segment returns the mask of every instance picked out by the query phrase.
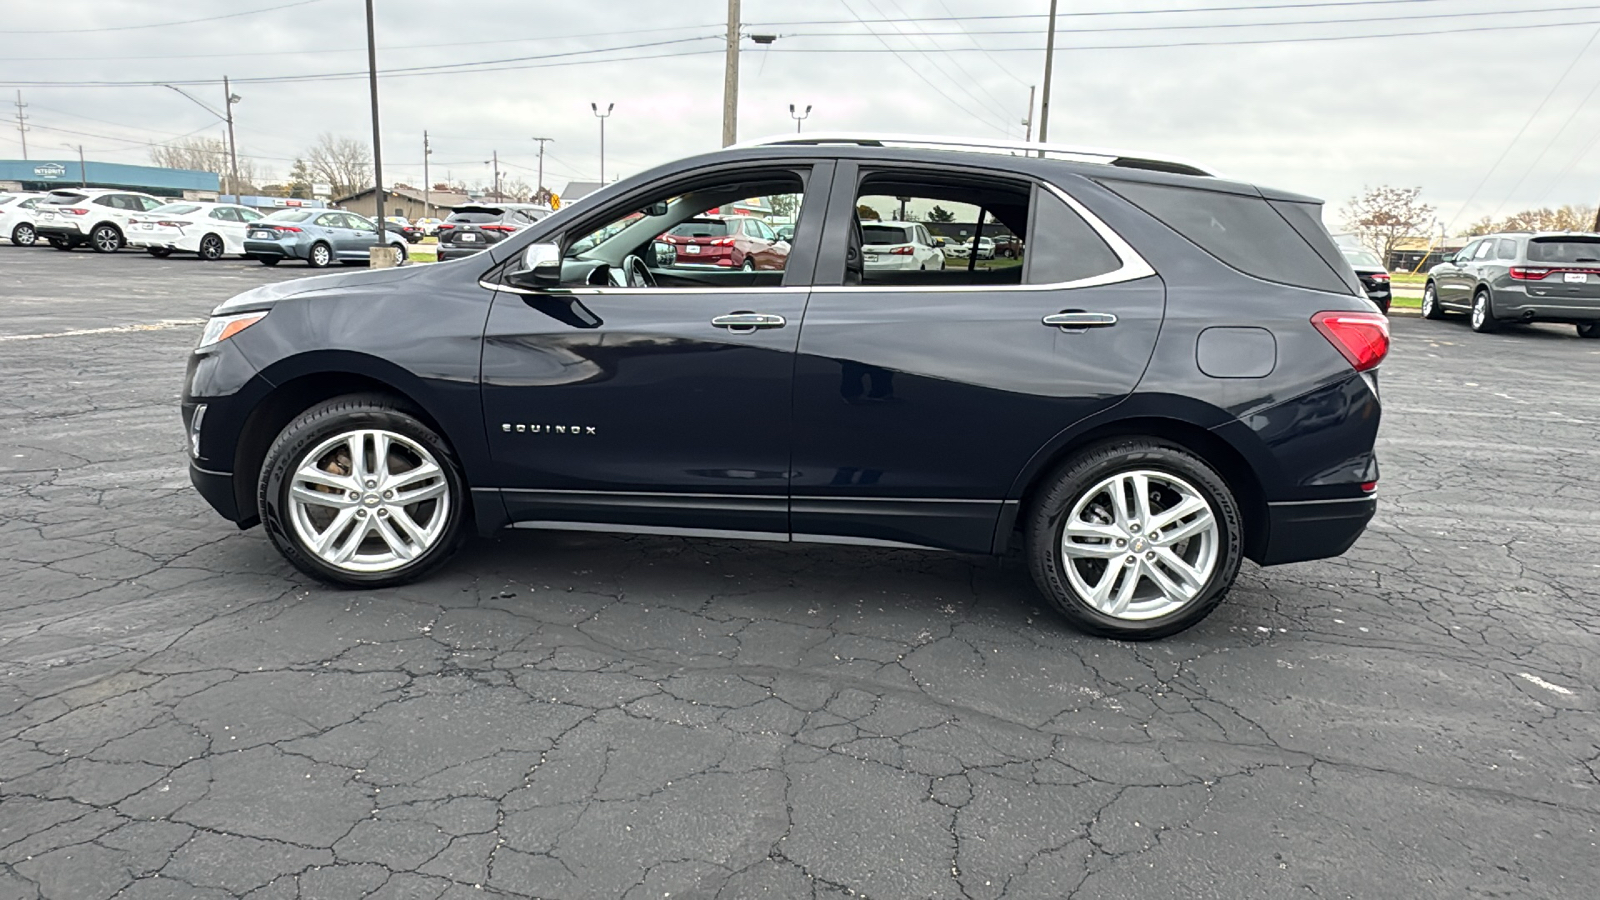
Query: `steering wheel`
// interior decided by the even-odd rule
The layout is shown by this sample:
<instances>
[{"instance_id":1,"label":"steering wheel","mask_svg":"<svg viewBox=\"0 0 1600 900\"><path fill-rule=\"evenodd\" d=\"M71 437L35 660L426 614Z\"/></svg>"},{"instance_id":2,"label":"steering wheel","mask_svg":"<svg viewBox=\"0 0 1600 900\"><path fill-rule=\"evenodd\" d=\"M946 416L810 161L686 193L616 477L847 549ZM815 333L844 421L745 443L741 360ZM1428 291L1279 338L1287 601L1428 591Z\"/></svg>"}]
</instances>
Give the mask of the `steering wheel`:
<instances>
[{"instance_id":1,"label":"steering wheel","mask_svg":"<svg viewBox=\"0 0 1600 900\"><path fill-rule=\"evenodd\" d=\"M655 288L658 284L640 256L631 254L623 259L620 266L610 269L610 279L615 287L644 288Z\"/></svg>"}]
</instances>

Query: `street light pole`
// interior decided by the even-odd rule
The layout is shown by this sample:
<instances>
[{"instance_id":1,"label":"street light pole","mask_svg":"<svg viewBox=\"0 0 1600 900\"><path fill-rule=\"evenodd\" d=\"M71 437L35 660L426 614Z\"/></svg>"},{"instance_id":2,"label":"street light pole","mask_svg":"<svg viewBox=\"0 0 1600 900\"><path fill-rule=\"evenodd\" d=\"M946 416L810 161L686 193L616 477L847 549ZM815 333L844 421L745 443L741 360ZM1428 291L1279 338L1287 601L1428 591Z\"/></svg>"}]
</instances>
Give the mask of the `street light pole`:
<instances>
[{"instance_id":1,"label":"street light pole","mask_svg":"<svg viewBox=\"0 0 1600 900\"><path fill-rule=\"evenodd\" d=\"M431 154L428 133L425 129L424 134L424 208L424 217L432 217L430 202L431 181L429 175L429 158Z\"/></svg>"},{"instance_id":2,"label":"street light pole","mask_svg":"<svg viewBox=\"0 0 1600 900\"><path fill-rule=\"evenodd\" d=\"M1025 142L1031 142L1032 138L1034 114L1034 103L1036 86L1030 86L1028 109L1027 117L1023 120L1023 124L1027 127Z\"/></svg>"},{"instance_id":3,"label":"street light pole","mask_svg":"<svg viewBox=\"0 0 1600 900\"><path fill-rule=\"evenodd\" d=\"M609 103L606 112L602 114L598 109L597 103L591 103L591 108L594 114L600 121L600 182L603 187L605 183L605 120L611 115L615 103Z\"/></svg>"},{"instance_id":4,"label":"street light pole","mask_svg":"<svg viewBox=\"0 0 1600 900\"><path fill-rule=\"evenodd\" d=\"M1048 141L1049 111L1057 14L1057 0L1050 0L1049 19L1042 99L1039 114L1039 139L1042 144Z\"/></svg>"},{"instance_id":5,"label":"street light pole","mask_svg":"<svg viewBox=\"0 0 1600 900\"><path fill-rule=\"evenodd\" d=\"M237 148L234 129L234 122L232 107L242 99L230 91L228 78L225 74L224 79L225 109L226 113L225 119L228 129L232 191L235 203L242 203L237 160Z\"/></svg>"},{"instance_id":6,"label":"street light pole","mask_svg":"<svg viewBox=\"0 0 1600 900\"><path fill-rule=\"evenodd\" d=\"M791 117L795 119L796 123L796 129L797 135L802 130L801 126L804 119L808 118L812 108L811 104L806 106L803 114L797 113L797 109L795 104L789 104L789 110Z\"/></svg>"},{"instance_id":7,"label":"street light pole","mask_svg":"<svg viewBox=\"0 0 1600 900\"><path fill-rule=\"evenodd\" d=\"M739 78L739 54L740 0L728 0L728 15L725 57L725 73L723 107L722 144L725 148L737 141L737 113Z\"/></svg>"},{"instance_id":8,"label":"street light pole","mask_svg":"<svg viewBox=\"0 0 1600 900\"><path fill-rule=\"evenodd\" d=\"M379 249L386 249L383 179L382 174L378 90L376 62L374 16L372 0L365 0L369 70L369 80L372 126L374 167L375 219Z\"/></svg>"}]
</instances>

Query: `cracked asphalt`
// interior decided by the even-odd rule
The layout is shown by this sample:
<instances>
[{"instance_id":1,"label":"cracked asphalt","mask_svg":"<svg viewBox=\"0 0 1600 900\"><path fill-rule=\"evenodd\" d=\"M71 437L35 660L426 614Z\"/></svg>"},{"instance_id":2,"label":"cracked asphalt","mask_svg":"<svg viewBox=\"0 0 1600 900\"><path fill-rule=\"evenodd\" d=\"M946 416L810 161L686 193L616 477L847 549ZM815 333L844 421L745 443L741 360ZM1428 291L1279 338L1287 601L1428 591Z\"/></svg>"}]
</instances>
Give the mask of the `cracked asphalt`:
<instances>
[{"instance_id":1,"label":"cracked asphalt","mask_svg":"<svg viewBox=\"0 0 1600 900\"><path fill-rule=\"evenodd\" d=\"M1600 344L1549 325L1474 336L1463 323L1395 319L1396 347L1383 369L1382 507L1370 530L1344 559L1243 572L1229 600L1199 628L1163 642L1133 646L1076 635L1045 609L1018 562L880 550L523 532L475 542L436 578L399 591L335 591L298 576L257 531L237 532L188 487L177 406L185 356L209 307L239 289L306 274L296 267L0 248L0 898L846 897L1593 898L1600 890L1600 612L1600 390Z\"/></svg>"}]
</instances>

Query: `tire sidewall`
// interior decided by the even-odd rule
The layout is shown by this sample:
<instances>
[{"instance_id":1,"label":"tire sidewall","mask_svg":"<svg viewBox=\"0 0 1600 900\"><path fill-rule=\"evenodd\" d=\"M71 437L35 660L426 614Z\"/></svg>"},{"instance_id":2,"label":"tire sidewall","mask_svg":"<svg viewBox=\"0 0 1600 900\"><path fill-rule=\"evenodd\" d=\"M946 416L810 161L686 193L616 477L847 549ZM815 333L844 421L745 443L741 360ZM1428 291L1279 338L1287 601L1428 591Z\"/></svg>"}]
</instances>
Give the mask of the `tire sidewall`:
<instances>
[{"instance_id":1,"label":"tire sidewall","mask_svg":"<svg viewBox=\"0 0 1600 900\"><path fill-rule=\"evenodd\" d=\"M15 226L10 236L13 244L20 246L31 246L37 243L38 237L36 229L29 223L23 222Z\"/></svg>"},{"instance_id":2,"label":"tire sidewall","mask_svg":"<svg viewBox=\"0 0 1600 900\"><path fill-rule=\"evenodd\" d=\"M123 243L121 232L114 225L103 224L95 227L90 236L90 245L98 252L107 253L119 251ZM114 246L108 248L102 246L101 235L108 230L113 239Z\"/></svg>"},{"instance_id":3,"label":"tire sidewall","mask_svg":"<svg viewBox=\"0 0 1600 900\"><path fill-rule=\"evenodd\" d=\"M332 264L333 258L331 247L321 242L312 245L308 250L307 257L308 265L314 268L325 268ZM322 262L318 262L318 252L319 248L326 254L326 258Z\"/></svg>"},{"instance_id":4,"label":"tire sidewall","mask_svg":"<svg viewBox=\"0 0 1600 900\"><path fill-rule=\"evenodd\" d=\"M1430 283L1425 286L1421 312L1424 318L1437 319L1439 311L1436 287Z\"/></svg>"},{"instance_id":5,"label":"tire sidewall","mask_svg":"<svg viewBox=\"0 0 1600 900\"><path fill-rule=\"evenodd\" d=\"M225 243L219 235L209 234L201 238L198 255L204 260L213 261L221 258L225 252ZM215 248L215 253L207 253L207 247Z\"/></svg>"},{"instance_id":6,"label":"tire sidewall","mask_svg":"<svg viewBox=\"0 0 1600 900\"><path fill-rule=\"evenodd\" d=\"M1474 296L1471 317L1471 327L1473 331L1480 333L1490 333L1496 330L1497 323L1494 317L1492 297L1488 289L1481 289ZM1478 316L1478 309L1481 302L1483 309L1483 316L1480 323Z\"/></svg>"},{"instance_id":7,"label":"tire sidewall","mask_svg":"<svg viewBox=\"0 0 1600 900\"><path fill-rule=\"evenodd\" d=\"M1243 547L1242 516L1236 499L1223 478L1195 455L1177 445L1151 439L1129 439L1089 447L1062 466L1041 491L1027 521L1026 538L1030 569L1042 593L1077 627L1094 634L1130 640L1148 640L1175 634L1199 622L1224 598L1240 569ZM1153 470L1178 477L1199 491L1209 504L1218 523L1218 560L1209 580L1196 597L1180 609L1161 617L1138 622L1107 616L1080 598L1068 580L1060 545L1066 517L1086 492L1108 476L1136 469Z\"/></svg>"},{"instance_id":8,"label":"tire sidewall","mask_svg":"<svg viewBox=\"0 0 1600 900\"><path fill-rule=\"evenodd\" d=\"M440 437L410 414L389 407L380 400L365 403L354 398L338 398L313 408L287 425L267 451L256 490L260 520L273 543L297 568L324 581L351 587L382 587L407 583L434 571L448 559L464 537L463 525L469 501L466 485L452 451ZM355 573L333 568L301 544L290 520L288 493L293 476L304 456L319 444L338 433L360 429L383 429L405 435L430 451L443 470L452 497L446 526L433 546L404 567L380 573Z\"/></svg>"}]
</instances>

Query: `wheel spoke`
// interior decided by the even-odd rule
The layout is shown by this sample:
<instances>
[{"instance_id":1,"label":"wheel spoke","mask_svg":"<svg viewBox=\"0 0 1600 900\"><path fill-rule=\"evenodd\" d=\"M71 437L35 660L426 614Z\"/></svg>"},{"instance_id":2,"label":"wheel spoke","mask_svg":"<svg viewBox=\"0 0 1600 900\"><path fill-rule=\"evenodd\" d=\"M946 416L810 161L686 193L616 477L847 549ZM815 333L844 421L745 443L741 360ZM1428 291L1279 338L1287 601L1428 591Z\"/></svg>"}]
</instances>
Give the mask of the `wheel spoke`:
<instances>
[{"instance_id":1,"label":"wheel spoke","mask_svg":"<svg viewBox=\"0 0 1600 900\"><path fill-rule=\"evenodd\" d=\"M1214 524L1214 519L1209 511L1202 511L1189 521L1163 532L1159 542L1160 546L1171 547L1186 539L1210 530Z\"/></svg>"},{"instance_id":2,"label":"wheel spoke","mask_svg":"<svg viewBox=\"0 0 1600 900\"><path fill-rule=\"evenodd\" d=\"M1111 494L1113 509L1117 524L1125 529L1133 520L1131 516L1127 501L1128 480L1126 476L1119 476L1108 486L1107 491Z\"/></svg>"},{"instance_id":3,"label":"wheel spoke","mask_svg":"<svg viewBox=\"0 0 1600 900\"><path fill-rule=\"evenodd\" d=\"M436 478L442 475L440 467L432 463L425 462L417 467L400 473L391 474L381 486L386 490L403 491L426 480Z\"/></svg>"},{"instance_id":4,"label":"wheel spoke","mask_svg":"<svg viewBox=\"0 0 1600 900\"><path fill-rule=\"evenodd\" d=\"M350 456L351 477L359 483L363 484L368 475L365 459L365 445L368 432L354 432L347 437L346 444L347 451Z\"/></svg>"},{"instance_id":5,"label":"wheel spoke","mask_svg":"<svg viewBox=\"0 0 1600 900\"><path fill-rule=\"evenodd\" d=\"M328 493L312 489L296 482L290 489L291 498L309 506L313 506L338 509L353 508L359 504L359 500L352 500L343 489L336 493Z\"/></svg>"},{"instance_id":6,"label":"wheel spoke","mask_svg":"<svg viewBox=\"0 0 1600 900\"><path fill-rule=\"evenodd\" d=\"M447 491L447 486L443 480L440 480L409 492L398 493L395 502L407 506L444 495Z\"/></svg>"},{"instance_id":7,"label":"wheel spoke","mask_svg":"<svg viewBox=\"0 0 1600 900\"><path fill-rule=\"evenodd\" d=\"M1108 559L1125 556L1127 552L1126 548L1117 548L1113 542L1097 543L1083 543L1068 541L1063 544L1063 554L1069 557L1087 559Z\"/></svg>"},{"instance_id":8,"label":"wheel spoke","mask_svg":"<svg viewBox=\"0 0 1600 900\"><path fill-rule=\"evenodd\" d=\"M1191 596L1203 586L1204 581L1200 572L1168 548L1160 547L1155 550L1157 555L1156 561L1162 564L1168 569L1177 574L1182 581L1187 596Z\"/></svg>"},{"instance_id":9,"label":"wheel spoke","mask_svg":"<svg viewBox=\"0 0 1600 900\"><path fill-rule=\"evenodd\" d=\"M1133 505L1132 512L1135 517L1135 521L1144 526L1148 525L1151 514L1149 492L1149 477L1142 473L1134 473L1128 477L1133 496Z\"/></svg>"},{"instance_id":10,"label":"wheel spoke","mask_svg":"<svg viewBox=\"0 0 1600 900\"><path fill-rule=\"evenodd\" d=\"M355 509L343 509L338 512L328 528L318 534L314 548L319 555L326 557L333 547L337 539L349 524L355 516Z\"/></svg>"},{"instance_id":11,"label":"wheel spoke","mask_svg":"<svg viewBox=\"0 0 1600 900\"><path fill-rule=\"evenodd\" d=\"M345 541L338 545L331 556L326 557L332 564L341 564L350 560L359 548L372 528L373 518L369 517L358 520Z\"/></svg>"},{"instance_id":12,"label":"wheel spoke","mask_svg":"<svg viewBox=\"0 0 1600 900\"><path fill-rule=\"evenodd\" d=\"M1105 611L1110 615L1119 616L1125 613L1132 599L1137 586L1141 579L1142 567L1125 567L1125 574L1113 600L1110 608Z\"/></svg>"},{"instance_id":13,"label":"wheel spoke","mask_svg":"<svg viewBox=\"0 0 1600 900\"><path fill-rule=\"evenodd\" d=\"M1170 602L1187 602L1194 595L1185 586L1173 580L1171 576L1151 561L1141 561L1141 567L1146 577L1150 578L1160 589Z\"/></svg>"},{"instance_id":14,"label":"wheel spoke","mask_svg":"<svg viewBox=\"0 0 1600 900\"><path fill-rule=\"evenodd\" d=\"M393 527L386 517L373 517L369 520L372 522L371 528L387 545L393 554L403 560L410 560L424 548L415 547L407 542Z\"/></svg>"},{"instance_id":15,"label":"wheel spoke","mask_svg":"<svg viewBox=\"0 0 1600 900\"><path fill-rule=\"evenodd\" d=\"M381 485L389 479L389 471L388 458L391 446L391 440L387 432L371 432L373 443L373 466L369 474L374 479Z\"/></svg>"},{"instance_id":16,"label":"wheel spoke","mask_svg":"<svg viewBox=\"0 0 1600 900\"><path fill-rule=\"evenodd\" d=\"M1124 566L1114 563L1108 563L1101 578L1091 591L1090 602L1097 608L1105 610L1113 588L1120 573L1124 571Z\"/></svg>"},{"instance_id":17,"label":"wheel spoke","mask_svg":"<svg viewBox=\"0 0 1600 900\"><path fill-rule=\"evenodd\" d=\"M403 509L396 507L391 507L390 521L407 537L418 552L427 547L430 542L425 529L420 525Z\"/></svg>"},{"instance_id":18,"label":"wheel spoke","mask_svg":"<svg viewBox=\"0 0 1600 900\"><path fill-rule=\"evenodd\" d=\"M1209 509L1208 504L1197 496L1184 495L1178 504L1153 516L1149 523L1149 530L1154 531L1166 531L1170 525L1198 512L1206 512L1209 518Z\"/></svg>"},{"instance_id":19,"label":"wheel spoke","mask_svg":"<svg viewBox=\"0 0 1600 900\"><path fill-rule=\"evenodd\" d=\"M335 474L319 468L313 464L308 464L297 471L295 478L296 484L302 483L327 487L338 490L342 493L359 489L359 485L352 478Z\"/></svg>"}]
</instances>

